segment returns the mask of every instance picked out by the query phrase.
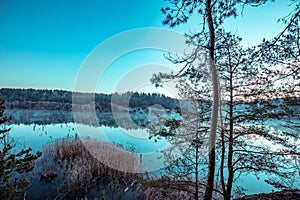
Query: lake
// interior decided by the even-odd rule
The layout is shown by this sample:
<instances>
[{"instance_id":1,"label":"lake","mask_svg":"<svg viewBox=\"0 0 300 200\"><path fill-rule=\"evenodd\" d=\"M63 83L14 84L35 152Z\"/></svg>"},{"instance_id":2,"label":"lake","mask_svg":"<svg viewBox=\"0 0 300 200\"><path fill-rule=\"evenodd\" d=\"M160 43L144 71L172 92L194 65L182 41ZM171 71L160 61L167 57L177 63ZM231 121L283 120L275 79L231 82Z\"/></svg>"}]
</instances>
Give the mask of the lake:
<instances>
[{"instance_id":1,"label":"lake","mask_svg":"<svg viewBox=\"0 0 300 200\"><path fill-rule=\"evenodd\" d=\"M18 148L28 147L30 146L34 152L42 149L43 145L49 141L68 136L74 136L78 133L80 137L88 136L99 140L123 145L124 147L129 148L134 147L136 153L142 153L144 165L152 165L151 169L158 168L163 166L163 161L157 158L162 155L158 151L168 147L169 144L167 140L161 139L156 142L153 139L149 140L148 137L149 135L145 129L138 129L128 130L118 127L111 127L105 126L95 127L87 125L77 125L73 123L62 123L60 124L39 125L33 124L28 125L20 124L14 124L10 125L12 129L10 133L16 140ZM247 189L246 194L251 194L263 192L271 192L274 188L263 181L266 175L262 174L259 175L260 181L252 174L251 174L241 176L235 184L245 187Z\"/></svg>"}]
</instances>

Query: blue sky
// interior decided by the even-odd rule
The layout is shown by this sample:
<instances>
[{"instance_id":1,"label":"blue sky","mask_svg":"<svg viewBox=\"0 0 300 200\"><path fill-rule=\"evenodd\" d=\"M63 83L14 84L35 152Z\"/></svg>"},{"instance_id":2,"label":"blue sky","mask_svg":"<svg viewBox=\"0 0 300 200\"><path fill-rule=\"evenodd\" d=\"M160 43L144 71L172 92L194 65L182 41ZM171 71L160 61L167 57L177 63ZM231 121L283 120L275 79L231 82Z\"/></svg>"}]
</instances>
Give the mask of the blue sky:
<instances>
[{"instance_id":1,"label":"blue sky","mask_svg":"<svg viewBox=\"0 0 300 200\"><path fill-rule=\"evenodd\" d=\"M60 89L73 90L77 75L85 59L97 45L118 33L136 28L155 27L164 27L161 22L164 18L159 9L166 3L162 0L154 0L150 1L142 0L79 0L75 1L65 0L0 0L0 87ZM255 45L265 37L269 38L275 35L282 29L282 25L276 22L278 18L284 16L289 13L288 0L279 0L275 3L270 3L258 8L245 8L243 17L236 20L230 20L223 25L244 38L244 45ZM98 85L98 92L109 92L114 91L114 84L128 71L139 65L146 65L150 63L169 65L163 58L162 51L148 51L132 53L113 62L111 69L106 72L102 82ZM188 24L178 27L176 31L183 32L194 29L198 24L199 16L194 16ZM115 51L112 46L111 52ZM133 43L136 38L132 38Z\"/></svg>"}]
</instances>

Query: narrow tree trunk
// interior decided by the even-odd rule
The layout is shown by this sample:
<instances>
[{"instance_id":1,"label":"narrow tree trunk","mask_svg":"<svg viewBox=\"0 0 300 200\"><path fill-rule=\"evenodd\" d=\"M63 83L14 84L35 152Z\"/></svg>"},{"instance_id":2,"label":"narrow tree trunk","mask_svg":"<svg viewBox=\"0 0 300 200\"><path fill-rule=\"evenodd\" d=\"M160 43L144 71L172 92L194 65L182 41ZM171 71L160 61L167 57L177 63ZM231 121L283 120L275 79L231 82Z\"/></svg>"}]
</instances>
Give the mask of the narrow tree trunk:
<instances>
[{"instance_id":1,"label":"narrow tree trunk","mask_svg":"<svg viewBox=\"0 0 300 200\"><path fill-rule=\"evenodd\" d=\"M228 160L228 171L227 190L227 199L229 200L231 196L231 192L232 188L234 174L233 167L233 162L232 164L233 156L233 115L233 73L232 69L230 53L228 49L229 60L230 74L230 101L229 106L230 111L229 115L230 119L229 123L230 127L229 133Z\"/></svg>"},{"instance_id":2,"label":"narrow tree trunk","mask_svg":"<svg viewBox=\"0 0 300 200\"><path fill-rule=\"evenodd\" d=\"M233 178L234 174L232 161L233 155L233 141L232 132L231 134L230 132L229 141L228 158L228 173L227 190L227 194L228 198L226 199L230 199L232 187L233 182ZM231 121L230 124L232 123ZM229 131L231 132L231 130ZM231 125L230 126L231 128Z\"/></svg>"},{"instance_id":3,"label":"narrow tree trunk","mask_svg":"<svg viewBox=\"0 0 300 200\"><path fill-rule=\"evenodd\" d=\"M198 138L197 136L196 147L196 153L195 172L196 184L195 188L196 186L195 191L195 200L198 200L199 198L199 182L198 178L199 180L198 173L199 173L198 170L198 166L199 162L198 164L199 150L198 142ZM198 133L197 134L198 136Z\"/></svg>"},{"instance_id":4,"label":"narrow tree trunk","mask_svg":"<svg viewBox=\"0 0 300 200\"><path fill-rule=\"evenodd\" d=\"M214 183L215 161L215 146L216 136L218 121L218 111L220 99L219 96L219 82L217 70L215 65L214 64L215 39L215 33L213 20L212 15L211 0L207 0L206 3L206 9L207 21L209 29L210 41L210 50L209 54L210 60L210 69L212 77L213 93L213 103L212 108L211 123L209 141L209 155L208 174L206 187L204 197L205 200L209 200L212 199L213 187Z\"/></svg>"},{"instance_id":5,"label":"narrow tree trunk","mask_svg":"<svg viewBox=\"0 0 300 200\"><path fill-rule=\"evenodd\" d=\"M224 175L224 170L225 154L225 141L224 130L222 130L221 135L222 151L220 167L220 173L221 183L224 199L227 199L227 192L225 184Z\"/></svg>"}]
</instances>

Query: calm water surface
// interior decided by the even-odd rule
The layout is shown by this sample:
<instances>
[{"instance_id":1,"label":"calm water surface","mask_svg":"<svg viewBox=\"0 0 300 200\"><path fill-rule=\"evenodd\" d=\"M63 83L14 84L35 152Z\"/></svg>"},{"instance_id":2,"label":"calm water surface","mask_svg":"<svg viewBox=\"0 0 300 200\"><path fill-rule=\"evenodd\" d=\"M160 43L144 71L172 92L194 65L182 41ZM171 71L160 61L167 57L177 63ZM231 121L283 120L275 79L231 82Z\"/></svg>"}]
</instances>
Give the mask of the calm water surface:
<instances>
[{"instance_id":1,"label":"calm water surface","mask_svg":"<svg viewBox=\"0 0 300 200\"><path fill-rule=\"evenodd\" d=\"M103 126L99 127L93 127L86 125L77 125L73 123L69 123L67 124L38 125L19 125L15 124L11 125L12 131L9 133L16 139L18 148L29 147L29 146L35 151L42 150L43 145L49 141L68 136L74 136L77 134L82 137L87 136L103 141L117 143L129 148L134 146L136 153L151 153L156 152L158 157L159 155L158 151L169 146L168 140L161 139L156 142L153 140L149 140L147 131L143 129L128 130L121 128ZM236 184L247 188L247 194L251 194L263 192L271 192L274 188L270 186L263 181L267 176L263 174L259 175L260 181L252 174L248 174L240 177Z\"/></svg>"}]
</instances>

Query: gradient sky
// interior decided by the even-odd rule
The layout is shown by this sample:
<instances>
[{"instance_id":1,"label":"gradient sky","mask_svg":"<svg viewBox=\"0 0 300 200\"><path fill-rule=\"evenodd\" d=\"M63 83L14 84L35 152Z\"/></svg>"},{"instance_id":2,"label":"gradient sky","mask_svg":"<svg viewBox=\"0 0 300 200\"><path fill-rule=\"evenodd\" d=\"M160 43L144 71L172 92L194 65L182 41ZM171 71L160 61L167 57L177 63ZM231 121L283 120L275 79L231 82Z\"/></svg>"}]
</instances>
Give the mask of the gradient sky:
<instances>
[{"instance_id":1,"label":"gradient sky","mask_svg":"<svg viewBox=\"0 0 300 200\"><path fill-rule=\"evenodd\" d=\"M121 32L137 28L154 27L164 27L161 22L164 18L159 9L166 3L162 0L147 0L78 0L74 1L66 0L0 0L0 88L6 87L15 88L36 88L73 90L78 72L85 59L95 47L112 36ZM236 20L229 20L224 26L243 37L243 45L255 45L264 38L271 38L282 30L282 24L277 23L277 19L288 14L293 7L288 7L288 0L277 0L278 2L265 5L258 8L245 8L243 17ZM102 82L98 87L98 91L108 93L114 90L112 86L128 71L139 65L153 63L172 66L163 58L162 51L147 51L132 53L114 62L110 70L106 72ZM199 16L194 16L188 24L179 27L174 30L181 32L192 30L198 25ZM112 46L111 52L115 51ZM131 38L133 43L135 38Z\"/></svg>"}]
</instances>

